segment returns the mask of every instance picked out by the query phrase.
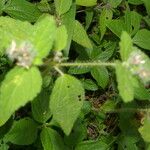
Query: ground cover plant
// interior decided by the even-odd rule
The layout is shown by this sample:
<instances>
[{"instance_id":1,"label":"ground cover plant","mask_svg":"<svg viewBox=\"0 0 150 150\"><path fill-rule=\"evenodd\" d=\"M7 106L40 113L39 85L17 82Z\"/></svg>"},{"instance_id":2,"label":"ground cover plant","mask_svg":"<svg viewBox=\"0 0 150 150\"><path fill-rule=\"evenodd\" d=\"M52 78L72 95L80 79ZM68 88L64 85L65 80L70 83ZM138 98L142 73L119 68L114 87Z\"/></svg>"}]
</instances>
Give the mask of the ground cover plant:
<instances>
[{"instance_id":1,"label":"ground cover plant","mask_svg":"<svg viewBox=\"0 0 150 150\"><path fill-rule=\"evenodd\" d=\"M110 150L150 150L150 91L149 87L150 79L150 1L148 0L0 0L0 150Z\"/></svg>"}]
</instances>

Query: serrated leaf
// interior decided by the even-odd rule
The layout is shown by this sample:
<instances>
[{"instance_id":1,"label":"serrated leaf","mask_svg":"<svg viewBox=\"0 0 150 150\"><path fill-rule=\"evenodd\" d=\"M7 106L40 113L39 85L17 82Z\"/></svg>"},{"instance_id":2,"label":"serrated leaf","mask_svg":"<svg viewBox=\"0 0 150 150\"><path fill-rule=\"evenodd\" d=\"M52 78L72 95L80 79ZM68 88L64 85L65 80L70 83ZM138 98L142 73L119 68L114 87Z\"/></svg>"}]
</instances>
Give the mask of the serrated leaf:
<instances>
[{"instance_id":1,"label":"serrated leaf","mask_svg":"<svg viewBox=\"0 0 150 150\"><path fill-rule=\"evenodd\" d=\"M35 67L33 67L28 70L24 68L16 67L9 72L8 72L0 88L0 126L2 126L16 110L22 106L23 106L28 102L32 100L39 93L41 89L42 81L41 76L39 70Z\"/></svg>"},{"instance_id":2,"label":"serrated leaf","mask_svg":"<svg viewBox=\"0 0 150 150\"><path fill-rule=\"evenodd\" d=\"M65 13L70 9L72 2L72 0L54 0L56 9L56 13L57 12L59 16Z\"/></svg>"},{"instance_id":3,"label":"serrated leaf","mask_svg":"<svg viewBox=\"0 0 150 150\"><path fill-rule=\"evenodd\" d=\"M150 142L150 136L149 132L150 126L150 118L148 116L144 119L143 126L140 127L139 130L140 133L145 142Z\"/></svg>"},{"instance_id":4,"label":"serrated leaf","mask_svg":"<svg viewBox=\"0 0 150 150\"><path fill-rule=\"evenodd\" d=\"M132 83L133 78L131 73L130 72L126 67L119 63L117 63L116 66L116 71L118 86L119 93L122 98L124 102L129 102L133 100L134 98L134 89Z\"/></svg>"},{"instance_id":5,"label":"serrated leaf","mask_svg":"<svg viewBox=\"0 0 150 150\"><path fill-rule=\"evenodd\" d=\"M88 6L93 6L97 4L97 0L87 0L89 1L85 0L76 0L76 4L78 5L85 6L90 7Z\"/></svg>"},{"instance_id":6,"label":"serrated leaf","mask_svg":"<svg viewBox=\"0 0 150 150\"><path fill-rule=\"evenodd\" d=\"M58 78L55 83L50 99L50 108L52 112L54 119L58 122L65 133L67 135L69 135L74 124L77 118L80 113L83 104L84 96L84 90L81 83L75 78L69 75L67 75L65 74Z\"/></svg>"},{"instance_id":7,"label":"serrated leaf","mask_svg":"<svg viewBox=\"0 0 150 150\"><path fill-rule=\"evenodd\" d=\"M40 17L41 13L39 9L38 10L37 6L25 0L12 0L8 2L7 3L4 8L3 11L11 16L11 17L22 20L26 20L30 22L34 22Z\"/></svg>"},{"instance_id":8,"label":"serrated leaf","mask_svg":"<svg viewBox=\"0 0 150 150\"><path fill-rule=\"evenodd\" d=\"M67 41L68 37L67 32L65 25L61 25L63 26L59 26L56 31L56 37L54 45L55 43L54 47L56 48L53 48L57 51L63 50L66 46L67 45Z\"/></svg>"},{"instance_id":9,"label":"serrated leaf","mask_svg":"<svg viewBox=\"0 0 150 150\"><path fill-rule=\"evenodd\" d=\"M150 39L150 31L146 29L143 29L139 30L136 34L133 39L133 43L137 45L142 48L149 50L150 50L150 41L149 43Z\"/></svg>"},{"instance_id":10,"label":"serrated leaf","mask_svg":"<svg viewBox=\"0 0 150 150\"><path fill-rule=\"evenodd\" d=\"M107 71L106 67L100 66L102 67L94 67L91 72L91 74L96 81L97 81L98 85L102 87L104 89L107 85L109 81L109 77L108 70Z\"/></svg>"},{"instance_id":11,"label":"serrated leaf","mask_svg":"<svg viewBox=\"0 0 150 150\"><path fill-rule=\"evenodd\" d=\"M128 33L126 32L122 32L121 39L120 44L119 42L120 48L120 54L123 61L126 61L128 58L130 54L133 50L133 47L132 40Z\"/></svg>"},{"instance_id":12,"label":"serrated leaf","mask_svg":"<svg viewBox=\"0 0 150 150\"><path fill-rule=\"evenodd\" d=\"M12 127L9 132L5 135L4 139L6 142L10 142L14 144L21 145L28 145L33 143L36 139L37 138L38 124L34 122L31 118L25 118L21 119L19 121L15 121L12 126Z\"/></svg>"},{"instance_id":13,"label":"serrated leaf","mask_svg":"<svg viewBox=\"0 0 150 150\"><path fill-rule=\"evenodd\" d=\"M65 146L64 145L63 140L59 134L54 130L50 128L43 128L40 136L43 148L45 149L43 150L66 150Z\"/></svg>"},{"instance_id":14,"label":"serrated leaf","mask_svg":"<svg viewBox=\"0 0 150 150\"><path fill-rule=\"evenodd\" d=\"M54 39L55 41L56 31L56 24L54 18L50 15L43 15L34 26L34 30L30 38L34 46L36 51L37 51L36 59L34 63L34 64L38 64L41 59L45 58L49 53L53 45Z\"/></svg>"},{"instance_id":15,"label":"serrated leaf","mask_svg":"<svg viewBox=\"0 0 150 150\"><path fill-rule=\"evenodd\" d=\"M51 116L51 113L49 107L49 95L47 91L42 90L40 94L32 101L31 105L33 118L37 121L41 123L43 123L47 121Z\"/></svg>"},{"instance_id":16,"label":"serrated leaf","mask_svg":"<svg viewBox=\"0 0 150 150\"><path fill-rule=\"evenodd\" d=\"M73 41L74 41L83 46L84 47L88 48L92 48L92 45L90 40L85 30L79 21L76 20L74 23L75 23L74 32L73 37Z\"/></svg>"}]
</instances>

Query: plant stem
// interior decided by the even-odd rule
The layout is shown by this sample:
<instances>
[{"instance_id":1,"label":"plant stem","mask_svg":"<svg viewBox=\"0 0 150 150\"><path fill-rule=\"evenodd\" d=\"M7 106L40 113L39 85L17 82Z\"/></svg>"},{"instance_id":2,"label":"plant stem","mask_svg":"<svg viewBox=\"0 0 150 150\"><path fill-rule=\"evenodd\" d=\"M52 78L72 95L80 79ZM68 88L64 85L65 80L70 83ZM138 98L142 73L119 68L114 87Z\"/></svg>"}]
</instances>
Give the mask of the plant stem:
<instances>
[{"instance_id":1,"label":"plant stem","mask_svg":"<svg viewBox=\"0 0 150 150\"><path fill-rule=\"evenodd\" d=\"M54 68L60 75L64 75L64 74L56 65Z\"/></svg>"},{"instance_id":2,"label":"plant stem","mask_svg":"<svg viewBox=\"0 0 150 150\"><path fill-rule=\"evenodd\" d=\"M76 67L74 66L85 67L89 67L94 66L92 67L97 66L113 66L114 68L115 64L116 63L112 63L98 62L82 62L84 63L80 62L82 63L78 62L72 63L68 62L67 63L63 63L57 64L57 66L62 67L69 67L73 66Z\"/></svg>"}]
</instances>

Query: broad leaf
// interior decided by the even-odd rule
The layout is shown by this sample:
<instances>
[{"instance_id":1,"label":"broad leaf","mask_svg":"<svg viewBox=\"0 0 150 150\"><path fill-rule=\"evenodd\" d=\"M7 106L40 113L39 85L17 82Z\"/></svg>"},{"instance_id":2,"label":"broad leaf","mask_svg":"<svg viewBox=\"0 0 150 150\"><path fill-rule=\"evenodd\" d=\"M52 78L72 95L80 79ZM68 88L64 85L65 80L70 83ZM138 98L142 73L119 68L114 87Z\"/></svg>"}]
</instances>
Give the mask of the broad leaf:
<instances>
[{"instance_id":1,"label":"broad leaf","mask_svg":"<svg viewBox=\"0 0 150 150\"><path fill-rule=\"evenodd\" d=\"M65 75L67 74L63 75L56 80L55 85L52 92L50 99L50 108L52 112L54 119L59 123L66 135L69 135L74 124L81 110L83 104L84 96L84 90L81 83L75 78L69 75Z\"/></svg>"},{"instance_id":2,"label":"broad leaf","mask_svg":"<svg viewBox=\"0 0 150 150\"><path fill-rule=\"evenodd\" d=\"M33 120L29 118L25 118L23 119L18 120L20 121L15 121L13 124L12 128L10 130L5 136L4 138L6 142L10 142L14 144L21 145L28 145L33 143L36 139L37 138L38 124L33 121Z\"/></svg>"},{"instance_id":3,"label":"broad leaf","mask_svg":"<svg viewBox=\"0 0 150 150\"><path fill-rule=\"evenodd\" d=\"M68 37L67 32L65 25L61 25L63 26L58 27L56 31L56 37L54 45L55 43L54 48L57 52L58 51L63 50L66 46L67 45L67 41Z\"/></svg>"},{"instance_id":4,"label":"broad leaf","mask_svg":"<svg viewBox=\"0 0 150 150\"><path fill-rule=\"evenodd\" d=\"M108 1L113 8L115 8L123 1L121 0L108 0Z\"/></svg>"},{"instance_id":5,"label":"broad leaf","mask_svg":"<svg viewBox=\"0 0 150 150\"><path fill-rule=\"evenodd\" d=\"M138 5L143 3L142 0L128 0L129 3L134 5Z\"/></svg>"},{"instance_id":6,"label":"broad leaf","mask_svg":"<svg viewBox=\"0 0 150 150\"><path fill-rule=\"evenodd\" d=\"M119 44L120 46L120 54L123 61L126 61L128 58L133 49L132 39L131 38L128 34L127 32L123 32L121 36L121 40Z\"/></svg>"},{"instance_id":7,"label":"broad leaf","mask_svg":"<svg viewBox=\"0 0 150 150\"><path fill-rule=\"evenodd\" d=\"M73 41L74 41L83 46L84 47L88 48L92 48L92 45L90 40L85 30L79 21L76 20L74 23L75 23L74 32L73 37Z\"/></svg>"},{"instance_id":8,"label":"broad leaf","mask_svg":"<svg viewBox=\"0 0 150 150\"><path fill-rule=\"evenodd\" d=\"M41 14L40 10L37 7L37 6L25 0L12 0L8 2L7 3L4 8L3 11L10 15L11 17L16 18L22 20L28 20L30 22L34 22L38 19Z\"/></svg>"},{"instance_id":9,"label":"broad leaf","mask_svg":"<svg viewBox=\"0 0 150 150\"><path fill-rule=\"evenodd\" d=\"M36 64L40 64L41 63L41 59L46 57L49 53L53 45L54 40L56 35L55 36L56 32L56 26L54 18L50 15L43 15L34 26L34 30L30 38L37 52L36 59L34 63Z\"/></svg>"},{"instance_id":10,"label":"broad leaf","mask_svg":"<svg viewBox=\"0 0 150 150\"><path fill-rule=\"evenodd\" d=\"M116 71L118 86L119 93L122 98L124 102L129 102L133 100L134 98L134 88L132 84L132 79L133 81L132 77L133 78L131 73L130 72L126 67L119 63L117 63L116 67Z\"/></svg>"},{"instance_id":11,"label":"broad leaf","mask_svg":"<svg viewBox=\"0 0 150 150\"><path fill-rule=\"evenodd\" d=\"M88 6L93 6L97 4L97 0L87 0L89 1L85 0L76 0L76 4L78 5L85 6L90 7Z\"/></svg>"},{"instance_id":12,"label":"broad leaf","mask_svg":"<svg viewBox=\"0 0 150 150\"><path fill-rule=\"evenodd\" d=\"M133 40L134 44L138 45L140 47L145 49L150 50L150 41L149 43L150 39L150 31L146 29L141 29L141 31L140 29L134 37Z\"/></svg>"},{"instance_id":13,"label":"broad leaf","mask_svg":"<svg viewBox=\"0 0 150 150\"><path fill-rule=\"evenodd\" d=\"M65 13L70 9L72 2L72 0L54 0L56 9L56 11L59 16Z\"/></svg>"},{"instance_id":14,"label":"broad leaf","mask_svg":"<svg viewBox=\"0 0 150 150\"><path fill-rule=\"evenodd\" d=\"M40 92L41 88L42 81L41 76L39 70L35 67L33 67L28 70L23 68L17 67L16 67L10 71L6 76L0 88L0 126L4 124L15 111L22 106L23 106L28 102L32 100Z\"/></svg>"},{"instance_id":15,"label":"broad leaf","mask_svg":"<svg viewBox=\"0 0 150 150\"><path fill-rule=\"evenodd\" d=\"M45 150L66 150L65 146L64 145L63 140L59 134L54 130L50 128L43 128L40 136L41 138L42 145L44 149Z\"/></svg>"}]
</instances>

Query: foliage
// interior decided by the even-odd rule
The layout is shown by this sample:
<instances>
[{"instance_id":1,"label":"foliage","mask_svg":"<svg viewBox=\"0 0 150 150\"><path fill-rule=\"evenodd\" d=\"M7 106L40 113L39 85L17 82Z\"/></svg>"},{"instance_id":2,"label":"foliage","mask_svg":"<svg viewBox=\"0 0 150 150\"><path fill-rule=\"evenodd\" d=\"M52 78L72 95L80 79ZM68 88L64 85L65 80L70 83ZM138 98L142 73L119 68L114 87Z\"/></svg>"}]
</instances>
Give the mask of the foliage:
<instances>
[{"instance_id":1,"label":"foliage","mask_svg":"<svg viewBox=\"0 0 150 150\"><path fill-rule=\"evenodd\" d=\"M41 150L104 150L108 149L112 150L119 149L117 150L130 149L135 150L150 149L150 116L149 112L150 108L150 51L150 0L33 0L1 0L0 3L0 150L34 149Z\"/></svg>"}]
</instances>

